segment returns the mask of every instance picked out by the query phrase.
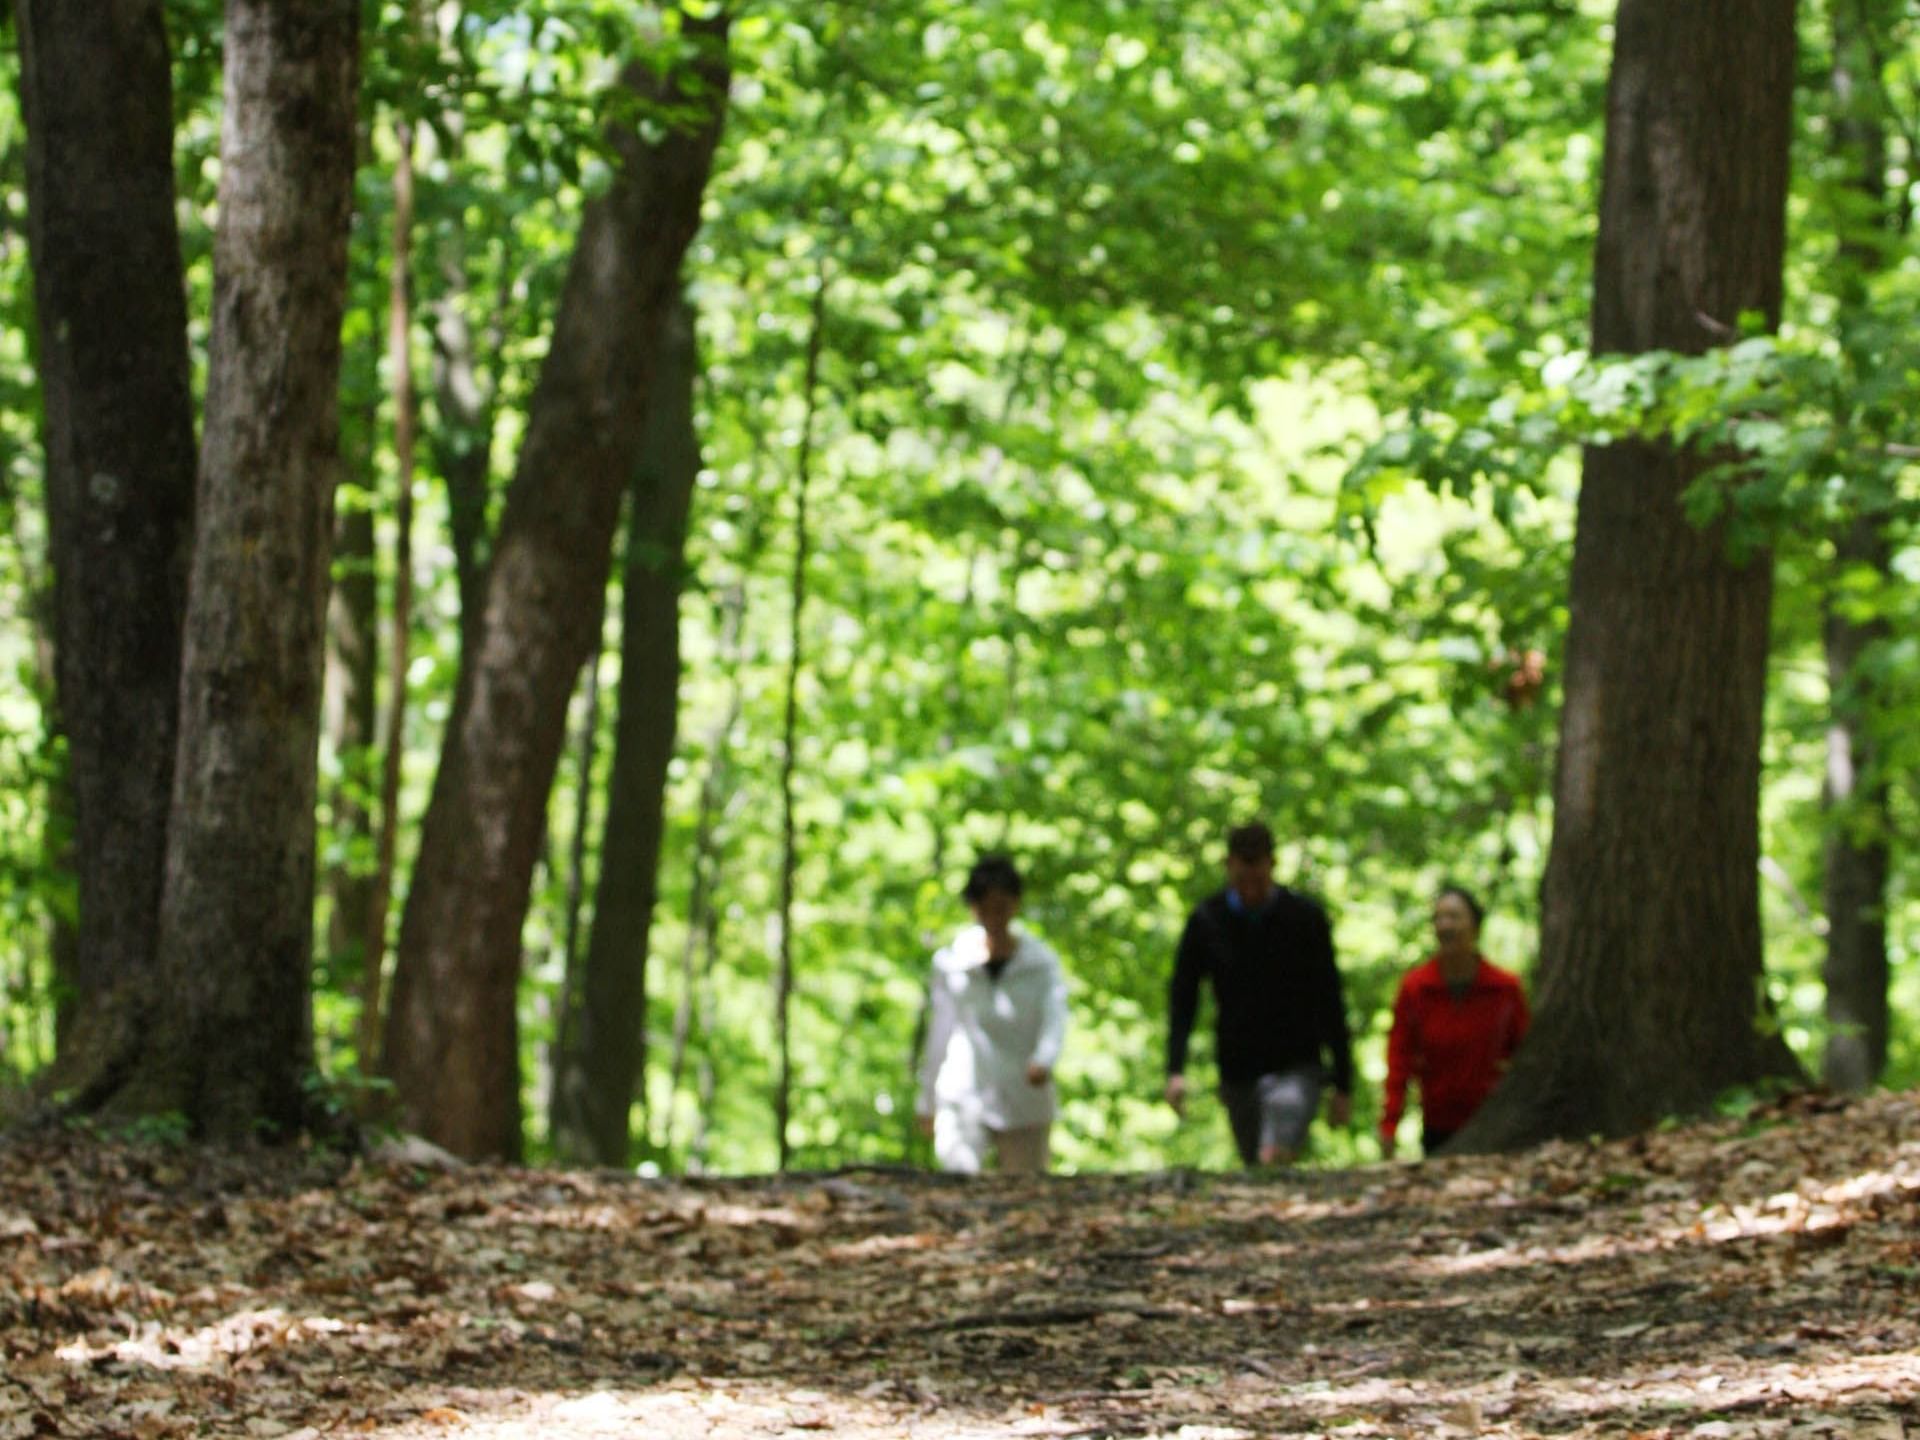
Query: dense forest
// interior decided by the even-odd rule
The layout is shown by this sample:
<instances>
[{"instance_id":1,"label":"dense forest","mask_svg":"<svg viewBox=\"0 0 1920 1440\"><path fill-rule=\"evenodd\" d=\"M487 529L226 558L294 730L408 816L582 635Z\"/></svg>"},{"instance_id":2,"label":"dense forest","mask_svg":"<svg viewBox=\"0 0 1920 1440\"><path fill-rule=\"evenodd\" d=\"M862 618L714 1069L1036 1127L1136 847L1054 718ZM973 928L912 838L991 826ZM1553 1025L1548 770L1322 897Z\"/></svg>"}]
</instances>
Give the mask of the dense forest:
<instances>
[{"instance_id":1,"label":"dense forest","mask_svg":"<svg viewBox=\"0 0 1920 1440\"><path fill-rule=\"evenodd\" d=\"M1069 1170L1226 1164L1227 1128L1205 1101L1182 1123L1159 1101L1171 956L1187 909L1218 882L1227 826L1260 815L1280 836L1279 875L1328 904L1360 1066L1353 1127L1317 1135L1317 1162L1372 1160L1389 1004L1447 880L1487 899L1486 954L1527 977L1539 1023L1463 1148L1631 1133L1809 1081L1847 1091L1920 1082L1920 488L1920 7L1903 0L1214 0L890 0L657 4L650 0L134 0L88 8L15 0L0 39L0 1120L52 1106L105 1125L234 1141L364 1117L419 1132L457 1154L715 1174L928 1158L912 1109L929 953L964 921L960 881L983 851L1018 857L1029 925L1062 955L1073 989L1054 1150Z\"/></svg>"}]
</instances>

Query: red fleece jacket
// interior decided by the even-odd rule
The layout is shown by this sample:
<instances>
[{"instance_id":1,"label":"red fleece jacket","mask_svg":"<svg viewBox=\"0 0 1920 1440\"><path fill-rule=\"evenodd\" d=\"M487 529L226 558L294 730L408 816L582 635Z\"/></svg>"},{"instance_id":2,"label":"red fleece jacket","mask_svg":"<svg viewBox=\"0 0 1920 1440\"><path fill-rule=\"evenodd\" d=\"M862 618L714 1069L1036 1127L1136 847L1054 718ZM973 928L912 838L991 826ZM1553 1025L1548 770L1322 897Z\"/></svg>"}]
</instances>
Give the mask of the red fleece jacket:
<instances>
[{"instance_id":1,"label":"red fleece jacket","mask_svg":"<svg viewBox=\"0 0 1920 1440\"><path fill-rule=\"evenodd\" d=\"M1478 956L1478 967L1463 997L1455 999L1441 973L1437 955L1408 972L1399 987L1389 1039L1385 1107L1379 1131L1390 1146L1405 1108L1407 1082L1411 1078L1418 1084L1426 1128L1448 1133L1464 1125L1493 1088L1529 1026L1529 1010L1518 978Z\"/></svg>"}]
</instances>

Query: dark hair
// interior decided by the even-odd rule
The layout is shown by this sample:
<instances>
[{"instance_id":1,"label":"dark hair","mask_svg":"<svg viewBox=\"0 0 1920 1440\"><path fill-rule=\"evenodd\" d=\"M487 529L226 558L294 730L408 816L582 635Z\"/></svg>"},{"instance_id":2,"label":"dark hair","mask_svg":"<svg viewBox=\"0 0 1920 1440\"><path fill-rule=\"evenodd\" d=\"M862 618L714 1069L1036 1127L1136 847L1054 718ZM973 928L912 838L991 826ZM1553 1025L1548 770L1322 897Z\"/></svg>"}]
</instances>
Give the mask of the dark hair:
<instances>
[{"instance_id":1,"label":"dark hair","mask_svg":"<svg viewBox=\"0 0 1920 1440\"><path fill-rule=\"evenodd\" d=\"M1436 895L1435 900L1450 896L1458 898L1468 908L1477 929L1484 924L1485 912L1484 907L1473 894L1458 884L1448 883L1443 885Z\"/></svg>"},{"instance_id":2,"label":"dark hair","mask_svg":"<svg viewBox=\"0 0 1920 1440\"><path fill-rule=\"evenodd\" d=\"M1023 884L1020 874L1009 857L995 854L981 856L970 869L961 897L970 904L983 900L989 893L998 892L1018 898L1022 895Z\"/></svg>"},{"instance_id":3,"label":"dark hair","mask_svg":"<svg viewBox=\"0 0 1920 1440\"><path fill-rule=\"evenodd\" d=\"M1255 861L1272 857L1274 853L1274 837L1268 826L1259 821L1252 821L1229 829L1227 840L1227 848L1229 855L1242 860Z\"/></svg>"}]
</instances>

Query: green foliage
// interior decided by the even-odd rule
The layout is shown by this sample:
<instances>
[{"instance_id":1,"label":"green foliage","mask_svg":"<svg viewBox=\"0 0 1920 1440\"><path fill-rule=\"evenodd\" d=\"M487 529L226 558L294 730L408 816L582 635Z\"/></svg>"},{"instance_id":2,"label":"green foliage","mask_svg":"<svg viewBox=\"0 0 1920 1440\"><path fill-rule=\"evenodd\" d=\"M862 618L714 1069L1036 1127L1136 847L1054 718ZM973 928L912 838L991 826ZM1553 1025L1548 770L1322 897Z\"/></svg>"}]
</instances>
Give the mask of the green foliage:
<instances>
[{"instance_id":1,"label":"green foliage","mask_svg":"<svg viewBox=\"0 0 1920 1440\"><path fill-rule=\"evenodd\" d=\"M1857 679L1894 788L1895 1079L1920 1080L1920 966L1912 962L1920 695L1913 501L1920 265L1907 234L1889 230L1867 303L1842 310L1835 238L1852 203L1826 144L1824 16L1810 13L1787 325L1703 357L1590 357L1585 334L1611 5L1595 0L1244 3L754 0L735 16L730 118L688 275L700 321L702 471L680 618L687 661L650 970L649 1064L637 1157L667 1170L771 1165L772 939L780 860L776 792L804 355L816 297L825 313L802 693L794 1153L802 1166L927 1160L913 1126L913 1051L928 954L965 918L955 892L977 850L1010 848L1030 875L1026 921L1062 951L1075 986L1056 1152L1073 1169L1229 1163L1225 1121L1205 1092L1182 1127L1158 1102L1166 975L1184 911L1215 883L1224 826L1263 812L1283 834L1282 872L1331 902L1363 1077L1354 1134L1316 1136L1317 1164L1370 1159L1392 986L1424 950L1427 901L1452 876L1490 901L1489 955L1529 968L1545 852L1579 446L1634 434L1665 434L1715 457L1697 511L1774 550L1780 579L1764 802L1770 990L1785 1035L1805 1054L1819 1048L1824 609L1892 622ZM362 158L345 339L342 502L373 510L388 595L395 472L384 353L396 118L417 126L416 366L425 394L402 814L418 823L453 700L460 642L446 470L461 452L486 455L490 516L512 471L581 208L605 178L608 127L670 125L612 83L624 64L670 65L685 49L672 12L604 0L418 7L368 5ZM53 921L70 918L49 695L35 656L45 581L18 118L0 94L0 938L6 1066L32 1072L51 1054ZM204 358L218 125L218 5L171 6L183 230L197 364ZM593 774L562 763L525 941L520 1038L536 1118L556 1007L578 786L604 787L613 748L609 705ZM357 958L325 956L315 979L322 1106L358 1113ZM372 852L335 800L371 798L371 755L324 752L322 864L365 868ZM1863 514L1887 526L1898 560L1888 575L1832 571L1834 527ZM1887 104L1908 93L1917 39L1903 14L1883 30ZM474 413L453 405L447 336L465 329ZM693 907L696 868L713 878L712 939Z\"/></svg>"}]
</instances>

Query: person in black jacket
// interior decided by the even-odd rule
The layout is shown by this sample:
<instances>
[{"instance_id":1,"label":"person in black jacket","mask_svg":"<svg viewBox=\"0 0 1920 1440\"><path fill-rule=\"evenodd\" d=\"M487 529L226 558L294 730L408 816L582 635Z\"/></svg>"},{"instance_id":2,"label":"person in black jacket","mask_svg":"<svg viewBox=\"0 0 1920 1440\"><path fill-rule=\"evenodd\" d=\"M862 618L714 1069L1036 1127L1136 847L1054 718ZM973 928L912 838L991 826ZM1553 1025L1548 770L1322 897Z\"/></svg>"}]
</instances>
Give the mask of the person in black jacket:
<instances>
[{"instance_id":1,"label":"person in black jacket","mask_svg":"<svg viewBox=\"0 0 1920 1440\"><path fill-rule=\"evenodd\" d=\"M1254 822L1236 827L1228 834L1225 889L1207 898L1191 913L1179 944L1171 987L1166 1100L1180 1114L1186 1097L1185 1062L1203 979L1213 987L1220 1089L1240 1156L1248 1167L1291 1163L1302 1148L1325 1083L1330 1086L1329 1120L1340 1127L1349 1123L1352 1070L1349 1032L1327 914L1315 900L1273 882L1274 838L1265 824Z\"/></svg>"}]
</instances>

